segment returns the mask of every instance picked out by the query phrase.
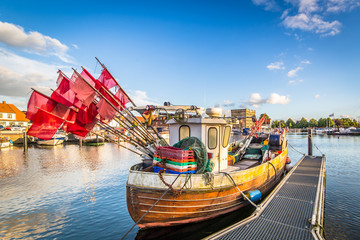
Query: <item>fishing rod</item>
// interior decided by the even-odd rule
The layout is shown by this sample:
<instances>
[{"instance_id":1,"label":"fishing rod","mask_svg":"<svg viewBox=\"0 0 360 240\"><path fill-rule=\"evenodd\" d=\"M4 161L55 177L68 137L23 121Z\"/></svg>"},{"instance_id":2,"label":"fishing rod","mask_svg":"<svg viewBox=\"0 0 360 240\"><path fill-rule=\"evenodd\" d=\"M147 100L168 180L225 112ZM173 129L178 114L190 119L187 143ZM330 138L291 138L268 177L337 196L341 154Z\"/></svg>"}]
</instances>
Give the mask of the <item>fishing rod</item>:
<instances>
[{"instance_id":1,"label":"fishing rod","mask_svg":"<svg viewBox=\"0 0 360 240\"><path fill-rule=\"evenodd\" d=\"M113 79L119 88L127 97L134 107L136 107L136 105L128 95L122 88L120 85L113 76L108 70L104 64L96 57L95 57L96 59L103 68L104 69L106 69L107 71ZM169 146L168 145L164 138L150 125L151 130L152 129L159 139L161 144L165 146ZM146 123L149 126L148 122L144 115L141 112L140 114L144 119Z\"/></svg>"},{"instance_id":2,"label":"fishing rod","mask_svg":"<svg viewBox=\"0 0 360 240\"><path fill-rule=\"evenodd\" d=\"M140 156L142 155L142 154L131 149L120 144L117 145L128 150ZM91 131L91 133L96 135L97 136L103 137L101 135L93 131ZM96 124L100 127L102 126L100 124ZM109 139L110 141L111 139L105 136L104 137Z\"/></svg>"},{"instance_id":3,"label":"fishing rod","mask_svg":"<svg viewBox=\"0 0 360 240\"><path fill-rule=\"evenodd\" d=\"M125 141L125 142L129 143L142 152L150 157L152 157L154 153L149 149L143 145L138 143L132 139L127 139L127 136L116 129L100 121L99 123L98 121L98 125L108 131L119 137Z\"/></svg>"}]
</instances>

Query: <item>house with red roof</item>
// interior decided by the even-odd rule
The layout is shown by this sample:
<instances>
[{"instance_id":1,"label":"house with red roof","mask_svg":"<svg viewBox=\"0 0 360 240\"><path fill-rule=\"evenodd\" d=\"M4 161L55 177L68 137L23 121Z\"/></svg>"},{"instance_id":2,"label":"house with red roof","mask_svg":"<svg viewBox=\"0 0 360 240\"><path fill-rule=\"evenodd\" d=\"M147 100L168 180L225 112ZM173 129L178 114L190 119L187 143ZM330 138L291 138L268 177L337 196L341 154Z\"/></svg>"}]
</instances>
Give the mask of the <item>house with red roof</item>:
<instances>
[{"instance_id":1,"label":"house with red roof","mask_svg":"<svg viewBox=\"0 0 360 240\"><path fill-rule=\"evenodd\" d=\"M26 127L28 126L29 121L26 117L25 113L24 113L18 109L15 105L6 103L6 101L3 101L0 105L0 125L4 125L2 126L7 127L14 125L18 125Z\"/></svg>"}]
</instances>

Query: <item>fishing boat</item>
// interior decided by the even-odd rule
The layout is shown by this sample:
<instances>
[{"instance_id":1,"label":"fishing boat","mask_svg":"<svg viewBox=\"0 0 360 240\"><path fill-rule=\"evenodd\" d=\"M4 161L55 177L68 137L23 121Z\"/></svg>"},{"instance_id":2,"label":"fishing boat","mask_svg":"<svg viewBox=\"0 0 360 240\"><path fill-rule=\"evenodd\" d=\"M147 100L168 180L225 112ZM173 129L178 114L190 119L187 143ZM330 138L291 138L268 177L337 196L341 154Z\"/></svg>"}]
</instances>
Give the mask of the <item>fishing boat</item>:
<instances>
[{"instance_id":1,"label":"fishing boat","mask_svg":"<svg viewBox=\"0 0 360 240\"><path fill-rule=\"evenodd\" d=\"M49 146L53 146L63 144L63 143L65 139L65 135L59 134L55 134L51 139L47 140L42 139L38 138L36 142L38 145Z\"/></svg>"},{"instance_id":2,"label":"fishing boat","mask_svg":"<svg viewBox=\"0 0 360 240\"><path fill-rule=\"evenodd\" d=\"M11 143L8 138L4 137L0 137L0 148L6 148L10 146L11 144Z\"/></svg>"},{"instance_id":3,"label":"fishing boat","mask_svg":"<svg viewBox=\"0 0 360 240\"><path fill-rule=\"evenodd\" d=\"M84 142L85 145L94 146L99 146L104 145L104 138L100 136L96 135L92 135L85 137Z\"/></svg>"},{"instance_id":4,"label":"fishing boat","mask_svg":"<svg viewBox=\"0 0 360 240\"><path fill-rule=\"evenodd\" d=\"M135 165L130 168L127 184L127 205L130 215L136 224L141 228L163 227L203 221L240 209L254 201L258 200L278 183L284 171L287 160L287 143L285 131L281 134L270 134L257 136L254 132L245 139L231 143L229 141L232 127L231 120L221 117L213 111L207 111L208 117L203 117L198 114L180 120L174 119L168 121L170 132L170 145L179 146L190 139L196 139L205 157L200 163L198 157L184 157L187 151L182 149L176 149L172 147L161 147L155 151L155 155L152 166L147 166L141 163ZM195 165L186 164L190 158L195 158ZM192 145L187 145L188 149L200 149ZM204 159L208 159L208 164L205 168ZM167 156L159 160L160 155ZM185 110L189 112L190 107Z\"/></svg>"},{"instance_id":5,"label":"fishing boat","mask_svg":"<svg viewBox=\"0 0 360 240\"><path fill-rule=\"evenodd\" d=\"M131 217L140 228L162 227L204 221L242 208L259 200L279 182L287 162L287 146L286 133L257 135L264 121L265 115L253 126L250 133L241 140L230 142L233 123L240 120L222 116L221 109L211 108L205 112L202 107L173 105L166 101L163 106L153 106L137 107L103 64L97 59L103 69L99 77L95 79L84 67L80 74L75 69L70 79L59 70L58 87L50 97L33 89L28 105L27 118L34 121L27 135L50 140L59 128L82 139L89 135L96 126L128 143L127 147L119 142L118 146L129 150L142 158L143 162L130 167L126 190L127 207ZM169 127L169 144L151 123L154 115L164 116ZM121 131L110 124L114 119L124 131Z\"/></svg>"}]
</instances>

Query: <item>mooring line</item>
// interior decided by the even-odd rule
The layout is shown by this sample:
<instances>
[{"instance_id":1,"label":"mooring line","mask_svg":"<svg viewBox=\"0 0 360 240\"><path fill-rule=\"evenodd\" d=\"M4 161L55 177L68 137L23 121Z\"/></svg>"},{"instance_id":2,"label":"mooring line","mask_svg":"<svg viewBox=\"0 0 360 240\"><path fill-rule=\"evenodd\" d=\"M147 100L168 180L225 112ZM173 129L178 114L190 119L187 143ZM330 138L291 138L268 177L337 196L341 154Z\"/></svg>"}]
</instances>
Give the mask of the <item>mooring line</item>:
<instances>
[{"instance_id":1,"label":"mooring line","mask_svg":"<svg viewBox=\"0 0 360 240\"><path fill-rule=\"evenodd\" d=\"M141 218L129 229L121 239L122 240L126 237L137 224L144 218L157 203L165 196L172 186L174 184L181 174L178 174L178 175L175 179L170 186L156 202L146 211L148 212L145 212Z\"/></svg>"}]
</instances>

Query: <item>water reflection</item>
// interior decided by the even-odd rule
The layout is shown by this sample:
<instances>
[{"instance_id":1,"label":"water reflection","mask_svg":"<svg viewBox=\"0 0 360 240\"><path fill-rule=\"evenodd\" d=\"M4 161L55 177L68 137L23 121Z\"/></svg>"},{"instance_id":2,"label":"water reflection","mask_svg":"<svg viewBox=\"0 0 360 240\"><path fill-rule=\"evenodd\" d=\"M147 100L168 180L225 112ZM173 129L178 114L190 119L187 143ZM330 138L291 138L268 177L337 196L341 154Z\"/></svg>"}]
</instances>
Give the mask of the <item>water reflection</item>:
<instances>
[{"instance_id":1,"label":"water reflection","mask_svg":"<svg viewBox=\"0 0 360 240\"><path fill-rule=\"evenodd\" d=\"M0 151L0 239L24 238L99 239L117 239L122 237L134 223L128 213L126 202L126 184L129 167L141 161L138 156L113 144L107 143L101 147L70 145L46 148L30 147L24 156L23 148L14 146ZM357 239L360 234L360 211L357 200L360 196L360 137L339 136L341 137L314 136L313 141L327 157L326 184L325 219L326 238L331 239ZM142 230L135 227L127 239L199 239L236 222L244 218L242 210L223 217L201 223L169 228ZM301 153L307 153L307 140L306 135L289 135L289 143ZM302 155L289 148L289 156L295 164ZM320 155L319 151L314 147L314 155ZM250 208L247 214L252 213Z\"/></svg>"}]
</instances>

